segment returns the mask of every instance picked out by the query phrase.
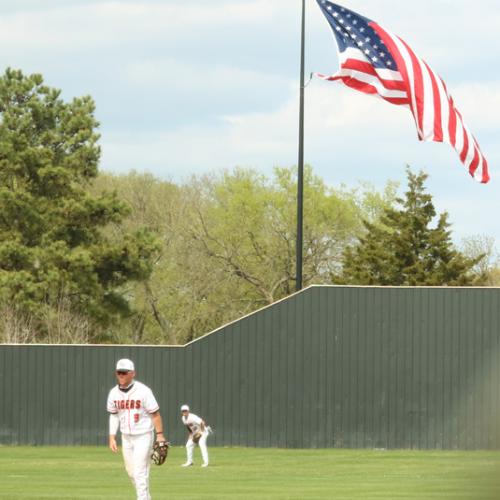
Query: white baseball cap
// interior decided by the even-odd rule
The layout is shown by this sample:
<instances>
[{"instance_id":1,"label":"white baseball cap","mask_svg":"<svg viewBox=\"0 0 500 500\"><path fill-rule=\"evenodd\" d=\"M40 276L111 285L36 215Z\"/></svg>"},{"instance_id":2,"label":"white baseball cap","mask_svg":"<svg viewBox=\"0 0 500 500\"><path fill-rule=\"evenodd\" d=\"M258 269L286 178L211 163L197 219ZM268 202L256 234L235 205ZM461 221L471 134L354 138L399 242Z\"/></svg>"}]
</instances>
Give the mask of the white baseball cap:
<instances>
[{"instance_id":1,"label":"white baseball cap","mask_svg":"<svg viewBox=\"0 0 500 500\"><path fill-rule=\"evenodd\" d=\"M188 411L190 410L188 405L185 404L181 406L181 412L184 411Z\"/></svg>"},{"instance_id":2,"label":"white baseball cap","mask_svg":"<svg viewBox=\"0 0 500 500\"><path fill-rule=\"evenodd\" d=\"M131 360L127 359L121 359L117 362L116 369L118 371L135 371L134 364Z\"/></svg>"}]
</instances>

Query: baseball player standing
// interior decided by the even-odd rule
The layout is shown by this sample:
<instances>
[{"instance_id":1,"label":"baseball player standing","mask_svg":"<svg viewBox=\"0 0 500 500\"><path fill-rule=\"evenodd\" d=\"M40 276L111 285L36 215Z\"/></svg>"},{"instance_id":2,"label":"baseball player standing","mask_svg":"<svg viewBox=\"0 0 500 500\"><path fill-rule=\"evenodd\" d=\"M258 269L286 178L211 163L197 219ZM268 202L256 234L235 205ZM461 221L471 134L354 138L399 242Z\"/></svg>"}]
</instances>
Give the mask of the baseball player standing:
<instances>
[{"instance_id":1,"label":"baseball player standing","mask_svg":"<svg viewBox=\"0 0 500 500\"><path fill-rule=\"evenodd\" d=\"M182 466L187 467L193 465L193 452L197 443L200 448L203 460L202 467L207 467L209 464L209 460L207 446L206 444L207 438L210 432L210 428L206 424L201 418L193 413L190 413L190 409L188 405L185 404L181 406L181 417L183 424L188 428L188 440L186 444L187 460Z\"/></svg>"},{"instance_id":2,"label":"baseball player standing","mask_svg":"<svg viewBox=\"0 0 500 500\"><path fill-rule=\"evenodd\" d=\"M149 485L149 478L150 460L154 438L154 429L160 440L165 441L163 433L162 420L159 410L159 406L150 388L135 380L135 372L134 363L128 359L120 359L116 366L116 376L118 383L109 393L107 401L107 410L110 414L109 421L109 447L115 454L118 450L116 435L119 427L122 435L122 449L126 470L135 487L137 495L137 500L150 500Z\"/></svg>"}]
</instances>

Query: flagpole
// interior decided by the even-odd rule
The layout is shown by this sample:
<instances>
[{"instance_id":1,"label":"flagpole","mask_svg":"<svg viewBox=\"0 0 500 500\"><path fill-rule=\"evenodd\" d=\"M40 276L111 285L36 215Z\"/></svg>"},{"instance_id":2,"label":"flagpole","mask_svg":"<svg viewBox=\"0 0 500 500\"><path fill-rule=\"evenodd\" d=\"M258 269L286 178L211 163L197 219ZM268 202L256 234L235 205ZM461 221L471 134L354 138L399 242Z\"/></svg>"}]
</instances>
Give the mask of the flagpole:
<instances>
[{"instance_id":1,"label":"flagpole","mask_svg":"<svg viewBox=\"0 0 500 500\"><path fill-rule=\"evenodd\" d=\"M303 246L303 184L304 162L304 77L305 55L305 0L302 0L301 38L301 51L300 74L300 93L299 116L299 140L298 163L297 186L297 223L296 246L296 291L300 291L302 287Z\"/></svg>"}]
</instances>

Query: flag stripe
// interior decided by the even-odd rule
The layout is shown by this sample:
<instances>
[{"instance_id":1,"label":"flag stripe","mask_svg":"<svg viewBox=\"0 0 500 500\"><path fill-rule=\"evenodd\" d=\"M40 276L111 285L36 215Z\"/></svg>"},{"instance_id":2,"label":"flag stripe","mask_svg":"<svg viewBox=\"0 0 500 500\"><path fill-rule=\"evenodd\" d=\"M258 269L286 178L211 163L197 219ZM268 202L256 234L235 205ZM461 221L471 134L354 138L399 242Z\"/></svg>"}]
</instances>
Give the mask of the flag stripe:
<instances>
[{"instance_id":1,"label":"flag stripe","mask_svg":"<svg viewBox=\"0 0 500 500\"><path fill-rule=\"evenodd\" d=\"M443 142L451 144L450 137L450 132L449 128L450 120L450 115L451 109L449 103L449 98L444 84L442 80L439 76L433 74L433 81L435 82L439 96L438 96L440 103L440 125L441 137L439 142ZM437 137L434 139L437 140Z\"/></svg>"},{"instance_id":2,"label":"flag stripe","mask_svg":"<svg viewBox=\"0 0 500 500\"><path fill-rule=\"evenodd\" d=\"M460 154L460 158L462 162L467 168L472 160L471 153L471 149L469 148L470 142L469 135L468 131L464 125L462 120L460 119L461 124L463 133L463 145L462 149L459 154Z\"/></svg>"},{"instance_id":3,"label":"flag stripe","mask_svg":"<svg viewBox=\"0 0 500 500\"><path fill-rule=\"evenodd\" d=\"M374 23L369 23L371 26L380 37L392 55L395 60L406 87L409 98L410 108L414 117L417 129L419 140L423 137L420 124L418 120L416 111L417 107L414 90L413 90L411 82L413 81L413 68L411 64L407 65L402 53L399 49L398 44L404 52L404 47L396 37L392 37L382 28Z\"/></svg>"},{"instance_id":4,"label":"flag stripe","mask_svg":"<svg viewBox=\"0 0 500 500\"><path fill-rule=\"evenodd\" d=\"M445 83L441 78L441 84L447 99L448 104L449 116L448 128L449 138L450 143L456 150L457 130L457 118L456 114L453 99L449 94Z\"/></svg>"},{"instance_id":5,"label":"flag stripe","mask_svg":"<svg viewBox=\"0 0 500 500\"><path fill-rule=\"evenodd\" d=\"M385 81L380 80L377 75L371 75L360 71L344 68L334 75L330 76L319 74L315 74L322 79L330 81L342 80L345 84L364 92L363 87L367 85L377 90L375 92L369 91L365 93L376 93L379 97L395 99L399 100L403 104L408 104L407 93L404 91L391 89L386 87Z\"/></svg>"},{"instance_id":6,"label":"flag stripe","mask_svg":"<svg viewBox=\"0 0 500 500\"><path fill-rule=\"evenodd\" d=\"M425 103L424 98L425 94L424 87L424 76L421 65L413 52L409 47L402 39L398 38L398 41L401 43L405 50L403 58L410 61L413 71L412 86L415 97L417 118L419 124L419 128L421 132L420 140L427 140L428 138L427 131L429 130L428 125L428 121L424 119L424 109Z\"/></svg>"},{"instance_id":7,"label":"flag stripe","mask_svg":"<svg viewBox=\"0 0 500 500\"><path fill-rule=\"evenodd\" d=\"M424 63L425 67L429 76L430 76L432 88L432 93L434 100L434 125L433 129L434 129L433 141L438 142L443 142L442 110L441 109L441 96L436 77L425 62Z\"/></svg>"},{"instance_id":8,"label":"flag stripe","mask_svg":"<svg viewBox=\"0 0 500 500\"><path fill-rule=\"evenodd\" d=\"M319 78L330 81L335 81L340 80L347 86L361 92L381 98L395 105L408 105L409 103L407 98L403 93L386 90L381 88L379 80L373 79L370 82L364 75L353 72L350 74L344 74L343 70L336 75L332 76L327 76L320 74L316 74Z\"/></svg>"},{"instance_id":9,"label":"flag stripe","mask_svg":"<svg viewBox=\"0 0 500 500\"><path fill-rule=\"evenodd\" d=\"M474 145L473 149L474 153L473 159L471 165L470 163L469 172L474 178L474 175L478 167L480 162L480 158L478 150L476 146Z\"/></svg>"},{"instance_id":10,"label":"flag stripe","mask_svg":"<svg viewBox=\"0 0 500 500\"><path fill-rule=\"evenodd\" d=\"M354 70L370 75L372 75L378 78L386 89L391 90L396 90L402 92L407 95L405 83L401 80L393 80L382 78L376 70L368 62L350 58L343 62L341 66L342 69L350 69Z\"/></svg>"}]
</instances>

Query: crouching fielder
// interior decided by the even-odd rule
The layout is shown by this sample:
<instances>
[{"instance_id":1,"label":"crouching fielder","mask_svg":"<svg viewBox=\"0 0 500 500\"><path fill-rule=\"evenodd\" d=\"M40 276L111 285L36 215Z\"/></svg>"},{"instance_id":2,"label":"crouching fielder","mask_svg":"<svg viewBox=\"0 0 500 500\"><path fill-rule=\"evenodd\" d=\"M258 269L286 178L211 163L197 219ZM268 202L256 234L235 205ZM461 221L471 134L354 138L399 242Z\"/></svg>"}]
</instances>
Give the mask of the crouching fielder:
<instances>
[{"instance_id":1,"label":"crouching fielder","mask_svg":"<svg viewBox=\"0 0 500 500\"><path fill-rule=\"evenodd\" d=\"M157 439L162 441L166 440L163 434L162 421L159 411L159 406L150 388L143 384L134 380L135 374L133 362L127 359L120 359L116 366L116 374L118 385L111 389L107 402L107 410L110 414L109 423L109 447L115 454L118 450L116 439L117 430L119 426L122 436L122 449L126 470L136 490L138 500L150 500L149 481L150 460L154 438L153 430L156 430Z\"/></svg>"},{"instance_id":2,"label":"crouching fielder","mask_svg":"<svg viewBox=\"0 0 500 500\"><path fill-rule=\"evenodd\" d=\"M202 467L207 467L209 464L208 452L206 442L211 429L206 424L203 419L193 413L190 413L190 409L188 405L182 405L181 408L182 421L188 430L188 440L186 444L187 460L182 466L187 467L193 465L193 454L196 444L198 444L200 448L203 460Z\"/></svg>"}]
</instances>

